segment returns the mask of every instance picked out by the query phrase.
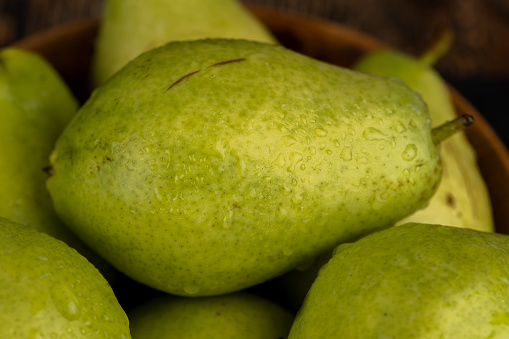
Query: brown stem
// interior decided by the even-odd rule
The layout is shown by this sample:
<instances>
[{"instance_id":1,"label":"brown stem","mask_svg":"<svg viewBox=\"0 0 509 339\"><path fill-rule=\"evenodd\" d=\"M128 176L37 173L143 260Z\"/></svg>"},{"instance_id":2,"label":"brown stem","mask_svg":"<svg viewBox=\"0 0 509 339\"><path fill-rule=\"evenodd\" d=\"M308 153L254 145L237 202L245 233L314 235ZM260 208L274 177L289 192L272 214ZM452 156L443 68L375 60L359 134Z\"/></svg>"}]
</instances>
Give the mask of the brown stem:
<instances>
[{"instance_id":1,"label":"brown stem","mask_svg":"<svg viewBox=\"0 0 509 339\"><path fill-rule=\"evenodd\" d=\"M442 142L450 137L456 133L463 130L467 127L474 123L474 117L468 114L464 114L456 118L432 129L432 139L434 144L438 145Z\"/></svg>"}]
</instances>

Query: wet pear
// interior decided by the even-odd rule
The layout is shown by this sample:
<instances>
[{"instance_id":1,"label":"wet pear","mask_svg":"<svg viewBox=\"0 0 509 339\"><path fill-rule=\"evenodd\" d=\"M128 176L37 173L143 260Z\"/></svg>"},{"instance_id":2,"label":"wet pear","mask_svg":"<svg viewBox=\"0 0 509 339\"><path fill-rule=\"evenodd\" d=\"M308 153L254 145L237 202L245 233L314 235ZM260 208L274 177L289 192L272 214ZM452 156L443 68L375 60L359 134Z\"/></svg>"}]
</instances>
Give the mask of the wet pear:
<instances>
[{"instance_id":1,"label":"wet pear","mask_svg":"<svg viewBox=\"0 0 509 339\"><path fill-rule=\"evenodd\" d=\"M373 233L355 242L338 246L331 260L323 266L307 295L290 332L289 339L308 338L461 338L509 338L509 264L509 236L502 234L449 226L414 223L402 225Z\"/></svg>"},{"instance_id":2,"label":"wet pear","mask_svg":"<svg viewBox=\"0 0 509 339\"><path fill-rule=\"evenodd\" d=\"M293 314L275 303L261 297L243 292L211 297L193 298L166 295L160 296L139 306L128 313L130 321L131 332L133 339L151 339L180 338L199 339L206 338L235 339L239 338L252 339L275 339L287 337L294 318Z\"/></svg>"},{"instance_id":3,"label":"wet pear","mask_svg":"<svg viewBox=\"0 0 509 339\"><path fill-rule=\"evenodd\" d=\"M94 86L101 84L114 73L139 54L171 41L182 40L191 40L203 38L238 38L275 43L276 39L260 21L249 12L240 0L107 0L96 43L92 64L92 81Z\"/></svg>"},{"instance_id":4,"label":"wet pear","mask_svg":"<svg viewBox=\"0 0 509 339\"><path fill-rule=\"evenodd\" d=\"M94 92L60 136L51 157L51 173L47 186L58 214L78 235L116 267L137 281L170 293L197 296L222 294L252 286L277 276L344 242L391 225L425 205L440 182L441 170L438 152L433 140L428 111L420 96L399 80L363 74L315 60L277 45L238 40L207 39L172 43L142 54Z\"/></svg>"},{"instance_id":5,"label":"wet pear","mask_svg":"<svg viewBox=\"0 0 509 339\"><path fill-rule=\"evenodd\" d=\"M94 266L84 257L61 241L51 236L7 219L0 217L0 338L7 338L105 338L129 339L130 335L127 316L119 304L109 284Z\"/></svg>"},{"instance_id":6,"label":"wet pear","mask_svg":"<svg viewBox=\"0 0 509 339\"><path fill-rule=\"evenodd\" d=\"M436 223L445 225L466 227L483 231L494 231L494 227L491 203L488 190L477 163L477 156L475 150L468 140L464 132L460 132L440 144L440 151L443 168L442 180L440 186L427 207L402 220L399 224L410 222ZM422 58L416 58L394 50L385 50L371 53L363 57L353 68L359 71L385 76L397 77L423 96L424 101L428 104L431 118L433 125L439 125L457 116L446 84L442 77L429 63L438 57L431 48Z\"/></svg>"}]
</instances>

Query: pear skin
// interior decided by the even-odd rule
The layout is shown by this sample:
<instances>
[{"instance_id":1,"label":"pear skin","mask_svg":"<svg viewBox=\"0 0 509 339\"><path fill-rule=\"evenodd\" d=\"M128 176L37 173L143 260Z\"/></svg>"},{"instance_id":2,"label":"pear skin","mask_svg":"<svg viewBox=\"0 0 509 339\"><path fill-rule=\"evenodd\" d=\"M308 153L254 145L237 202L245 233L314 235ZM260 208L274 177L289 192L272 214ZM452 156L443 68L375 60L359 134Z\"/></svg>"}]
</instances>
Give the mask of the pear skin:
<instances>
[{"instance_id":1,"label":"pear skin","mask_svg":"<svg viewBox=\"0 0 509 339\"><path fill-rule=\"evenodd\" d=\"M239 0L106 0L104 14L101 22L92 61L92 82L95 87L99 85L135 57L142 53L171 41L190 40L206 38L229 38L254 40L264 42L277 43L276 39L263 24L249 12Z\"/></svg>"},{"instance_id":2,"label":"pear skin","mask_svg":"<svg viewBox=\"0 0 509 339\"><path fill-rule=\"evenodd\" d=\"M116 267L137 281L173 294L194 296L215 295L236 291L269 280L333 248L338 244L389 226L425 205L440 182L441 170L438 151L432 140L429 113L420 96L399 80L363 74L321 62L277 45L240 40L206 39L171 43L141 55L96 90L59 137L51 157L52 169L47 185L58 214L78 235Z\"/></svg>"},{"instance_id":3,"label":"pear skin","mask_svg":"<svg viewBox=\"0 0 509 339\"><path fill-rule=\"evenodd\" d=\"M45 186L47 175L43 170L49 163L49 156L60 133L76 112L78 108L78 104L67 86L53 68L40 56L32 52L14 48L5 48L0 53L0 103L2 107L0 117L0 142L3 146L0 156L0 177L2 184L0 191L0 216L25 224L28 224L53 235L69 232L54 213L50 198Z\"/></svg>"},{"instance_id":4,"label":"pear skin","mask_svg":"<svg viewBox=\"0 0 509 339\"><path fill-rule=\"evenodd\" d=\"M164 295L155 298L139 306L128 313L130 321L131 332L133 339L149 339L182 338L194 339L209 338L234 339L241 338L250 339L283 338L287 337L294 318L293 314L277 304L259 296L243 292L239 292L225 295L210 297L193 298Z\"/></svg>"},{"instance_id":5,"label":"pear skin","mask_svg":"<svg viewBox=\"0 0 509 339\"><path fill-rule=\"evenodd\" d=\"M467 139L465 132L460 132L441 143L440 150L443 168L442 181L437 191L426 207L403 219L398 224L410 222L436 223L445 225L466 227L483 231L494 232L494 225L490 198L488 190L477 163L476 151ZM424 101L428 104L431 118L433 125L439 125L457 116L445 82L441 76L434 68L424 61L396 51L386 50L369 54L362 58L353 68L359 71L385 76L397 77L423 96Z\"/></svg>"},{"instance_id":6,"label":"pear skin","mask_svg":"<svg viewBox=\"0 0 509 339\"><path fill-rule=\"evenodd\" d=\"M49 156L60 133L78 110L78 103L68 86L50 64L36 53L18 48L5 48L0 51L0 142L2 146L0 160L0 216L37 229L65 242L93 262L111 282L115 279L117 272L78 238L61 220L56 214L49 194L46 188L46 180L48 176L44 169L49 165Z\"/></svg>"},{"instance_id":7,"label":"pear skin","mask_svg":"<svg viewBox=\"0 0 509 339\"><path fill-rule=\"evenodd\" d=\"M353 243L343 244L337 247L332 258L322 268L308 293L292 327L289 339L312 338L463 338L509 338L509 276L509 236L502 234L449 226L413 223L394 227L371 234Z\"/></svg>"},{"instance_id":8,"label":"pear skin","mask_svg":"<svg viewBox=\"0 0 509 339\"><path fill-rule=\"evenodd\" d=\"M0 218L0 325L0 338L64 338L73 337L130 339L128 317L119 304L109 284L96 268L83 256L60 240L22 224L16 223L4 218Z\"/></svg>"}]
</instances>

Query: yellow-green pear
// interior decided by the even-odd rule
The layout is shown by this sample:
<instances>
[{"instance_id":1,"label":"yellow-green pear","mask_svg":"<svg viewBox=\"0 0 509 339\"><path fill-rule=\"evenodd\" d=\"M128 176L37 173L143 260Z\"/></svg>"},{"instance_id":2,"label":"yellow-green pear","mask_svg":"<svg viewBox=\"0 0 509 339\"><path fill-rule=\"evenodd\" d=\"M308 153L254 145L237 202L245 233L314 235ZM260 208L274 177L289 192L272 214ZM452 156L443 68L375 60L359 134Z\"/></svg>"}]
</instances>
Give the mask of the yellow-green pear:
<instances>
[{"instance_id":1,"label":"yellow-green pear","mask_svg":"<svg viewBox=\"0 0 509 339\"><path fill-rule=\"evenodd\" d=\"M263 24L247 10L239 0L106 0L105 4L104 13L99 29L92 61L92 86L98 86L132 59L142 53L171 41L182 40L191 40L205 38L237 38L276 43L276 39Z\"/></svg>"},{"instance_id":2,"label":"yellow-green pear","mask_svg":"<svg viewBox=\"0 0 509 339\"><path fill-rule=\"evenodd\" d=\"M442 142L440 151L443 169L443 174L440 186L427 207L402 220L398 224L410 222L436 223L454 226L460 226L485 231L494 231L494 227L490 197L486 184L477 164L477 156L475 150L468 140L463 131ZM396 77L402 80L421 95L429 107L430 114L433 125L439 125L457 116L446 84L442 77L428 62L429 57L422 60L394 50L384 50L367 54L352 67L356 70L384 76Z\"/></svg>"},{"instance_id":3,"label":"yellow-green pear","mask_svg":"<svg viewBox=\"0 0 509 339\"><path fill-rule=\"evenodd\" d=\"M0 144L2 148L0 155L0 216L35 228L62 240L94 262L109 279L115 278L115 271L84 244L60 219L55 212L46 185L47 174L44 170L48 165L48 160L57 138L78 109L78 103L68 86L52 66L42 57L34 52L17 48L10 47L0 50Z\"/></svg>"},{"instance_id":4,"label":"yellow-green pear","mask_svg":"<svg viewBox=\"0 0 509 339\"><path fill-rule=\"evenodd\" d=\"M25 224L33 226L54 236L69 232L54 213L51 200L45 186L47 175L43 170L48 164L48 158L60 133L76 112L78 108L78 104L67 86L48 62L33 52L15 48L5 48L0 51L0 142L2 149L0 156L0 216Z\"/></svg>"},{"instance_id":5,"label":"yellow-green pear","mask_svg":"<svg viewBox=\"0 0 509 339\"><path fill-rule=\"evenodd\" d=\"M489 338L509 338L509 235L450 226L412 223L394 227L371 234L355 242L338 246L331 260L323 266L307 295L290 332L289 339L336 338L346 339L353 338L459 338L466 339Z\"/></svg>"},{"instance_id":6,"label":"yellow-green pear","mask_svg":"<svg viewBox=\"0 0 509 339\"><path fill-rule=\"evenodd\" d=\"M61 241L51 236L24 225L0 217L0 338L108 338L129 339L130 335L127 316L119 304L109 284L96 268L84 257Z\"/></svg>"},{"instance_id":7,"label":"yellow-green pear","mask_svg":"<svg viewBox=\"0 0 509 339\"><path fill-rule=\"evenodd\" d=\"M391 225L425 205L437 188L441 175L439 156L435 143L442 129L432 132L428 111L420 96L399 80L364 74L318 61L277 45L242 40L206 39L171 43L140 55L95 91L59 137L51 157L51 174L47 185L58 214L78 235L116 267L137 281L170 293L195 296L214 295L236 291L269 280L333 248L338 244Z\"/></svg>"},{"instance_id":8,"label":"yellow-green pear","mask_svg":"<svg viewBox=\"0 0 509 339\"><path fill-rule=\"evenodd\" d=\"M131 332L133 339L153 339L178 338L197 339L208 338L235 339L239 338L248 339L278 339L287 337L294 318L294 315L274 302L256 295L243 292L237 292L232 294L210 297L191 298L167 295L160 296L137 307L128 313L130 321Z\"/></svg>"}]
</instances>

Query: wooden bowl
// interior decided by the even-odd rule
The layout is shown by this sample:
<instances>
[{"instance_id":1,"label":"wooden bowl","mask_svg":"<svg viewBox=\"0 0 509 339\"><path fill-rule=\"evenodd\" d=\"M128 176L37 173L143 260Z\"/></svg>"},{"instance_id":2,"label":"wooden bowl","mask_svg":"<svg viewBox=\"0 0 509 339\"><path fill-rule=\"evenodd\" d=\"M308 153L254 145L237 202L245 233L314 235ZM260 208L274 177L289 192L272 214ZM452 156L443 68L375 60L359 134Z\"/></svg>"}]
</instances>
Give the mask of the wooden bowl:
<instances>
[{"instance_id":1,"label":"wooden bowl","mask_svg":"<svg viewBox=\"0 0 509 339\"><path fill-rule=\"evenodd\" d=\"M348 67L365 53L389 46L383 42L352 29L331 22L279 12L274 10L249 7L252 13L256 16L268 27L284 46L323 61L342 66ZM14 45L35 51L47 59L63 77L81 102L85 101L89 94L89 83L88 79L90 62L94 46L94 40L98 30L99 18L93 18L50 29L31 36ZM451 95L458 112L472 114L476 122L466 130L467 136L477 151L479 165L488 187L493 207L496 230L501 233L509 234L509 153L500 138L479 112L459 93L455 89L450 88Z\"/></svg>"}]
</instances>

